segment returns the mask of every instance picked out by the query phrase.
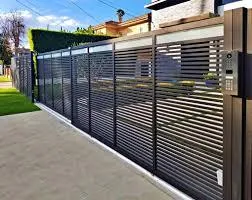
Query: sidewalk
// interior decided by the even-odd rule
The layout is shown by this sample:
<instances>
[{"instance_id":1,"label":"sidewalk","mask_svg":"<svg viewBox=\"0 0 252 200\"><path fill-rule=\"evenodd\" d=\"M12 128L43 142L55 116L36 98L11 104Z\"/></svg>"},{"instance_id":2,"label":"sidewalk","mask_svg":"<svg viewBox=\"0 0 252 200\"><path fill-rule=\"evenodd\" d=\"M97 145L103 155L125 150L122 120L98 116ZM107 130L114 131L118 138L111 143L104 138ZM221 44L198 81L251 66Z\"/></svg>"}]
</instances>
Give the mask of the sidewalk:
<instances>
[{"instance_id":1,"label":"sidewalk","mask_svg":"<svg viewBox=\"0 0 252 200\"><path fill-rule=\"evenodd\" d=\"M136 170L126 164L118 158L103 149L97 145L92 143L69 126L58 120L44 111L36 112L0 117L0 200L7 200L13 199L24 200L173 200L169 195L154 185L148 180L140 175Z\"/></svg>"},{"instance_id":2,"label":"sidewalk","mask_svg":"<svg viewBox=\"0 0 252 200\"><path fill-rule=\"evenodd\" d=\"M12 82L0 82L0 88L12 88Z\"/></svg>"}]
</instances>

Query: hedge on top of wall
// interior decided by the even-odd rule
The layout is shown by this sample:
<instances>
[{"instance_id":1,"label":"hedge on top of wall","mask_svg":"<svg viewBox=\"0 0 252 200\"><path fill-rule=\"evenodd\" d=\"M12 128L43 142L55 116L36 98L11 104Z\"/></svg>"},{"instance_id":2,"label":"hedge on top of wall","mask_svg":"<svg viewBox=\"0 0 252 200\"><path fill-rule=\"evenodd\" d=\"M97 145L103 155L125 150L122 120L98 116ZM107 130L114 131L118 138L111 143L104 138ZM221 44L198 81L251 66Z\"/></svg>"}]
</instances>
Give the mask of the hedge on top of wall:
<instances>
[{"instance_id":1,"label":"hedge on top of wall","mask_svg":"<svg viewBox=\"0 0 252 200\"><path fill-rule=\"evenodd\" d=\"M42 53L57 50L66 48L80 44L94 42L110 39L112 38L111 36L101 35L89 34L77 33L73 33L58 31L54 31L39 29L30 29L28 32L28 36L30 47L31 50L37 53Z\"/></svg>"}]
</instances>

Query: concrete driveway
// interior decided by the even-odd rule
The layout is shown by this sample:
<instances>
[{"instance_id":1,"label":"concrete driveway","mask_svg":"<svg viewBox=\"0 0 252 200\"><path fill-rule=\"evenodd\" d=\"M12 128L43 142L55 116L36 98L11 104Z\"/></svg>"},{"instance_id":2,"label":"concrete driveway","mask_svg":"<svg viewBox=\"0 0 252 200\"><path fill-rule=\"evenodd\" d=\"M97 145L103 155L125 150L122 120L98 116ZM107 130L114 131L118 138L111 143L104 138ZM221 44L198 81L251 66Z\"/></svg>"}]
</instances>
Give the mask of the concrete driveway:
<instances>
[{"instance_id":1,"label":"concrete driveway","mask_svg":"<svg viewBox=\"0 0 252 200\"><path fill-rule=\"evenodd\" d=\"M134 169L118 158L82 136L75 130L44 111L36 112L0 117L0 199L3 200L173 200L170 195L154 185L153 183Z\"/></svg>"}]
</instances>

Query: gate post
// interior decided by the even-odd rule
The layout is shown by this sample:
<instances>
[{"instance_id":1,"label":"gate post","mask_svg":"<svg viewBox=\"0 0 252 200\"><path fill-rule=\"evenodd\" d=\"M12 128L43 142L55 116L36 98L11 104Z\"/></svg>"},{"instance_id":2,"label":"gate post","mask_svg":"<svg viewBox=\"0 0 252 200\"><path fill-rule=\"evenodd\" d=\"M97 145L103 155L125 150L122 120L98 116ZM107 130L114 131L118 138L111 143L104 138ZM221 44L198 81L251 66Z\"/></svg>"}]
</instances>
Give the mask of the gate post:
<instances>
[{"instance_id":1,"label":"gate post","mask_svg":"<svg viewBox=\"0 0 252 200\"><path fill-rule=\"evenodd\" d=\"M251 18L250 21L250 25L248 25L248 13L252 14L245 8L239 8L234 10L226 11L224 15L224 50L238 50L241 54L241 61L238 68L241 70L240 82L241 86L241 92L238 96L224 95L224 126L223 124L224 132L224 200L251 200L251 151L252 113L248 113L252 106L252 101L248 100L251 97L252 89L251 79L252 75L252 69L248 69L252 63L247 53L252 51L252 44L248 45L249 40L251 44L252 31L248 34L249 26L251 31Z\"/></svg>"},{"instance_id":2,"label":"gate post","mask_svg":"<svg viewBox=\"0 0 252 200\"><path fill-rule=\"evenodd\" d=\"M31 58L30 56L31 62L31 72L30 70L31 76L31 97L33 104L34 102L34 100L35 96L34 91L36 83L35 70L35 66L33 58L34 54L31 50L30 54ZM28 84L27 87L28 89Z\"/></svg>"},{"instance_id":3,"label":"gate post","mask_svg":"<svg viewBox=\"0 0 252 200\"><path fill-rule=\"evenodd\" d=\"M73 87L74 83L74 78L73 78L75 75L75 73L73 73L73 66L72 51L72 47L69 48L69 53L70 69L70 79L71 95L71 122L73 125L74 121L74 97L75 99L74 94L74 88L73 90L74 86Z\"/></svg>"},{"instance_id":4,"label":"gate post","mask_svg":"<svg viewBox=\"0 0 252 200\"><path fill-rule=\"evenodd\" d=\"M37 97L36 97L38 102L41 102L40 95L40 91L41 93L39 85L40 86L41 84L40 80L41 76L41 73L40 75L39 70L38 57L37 59L38 54L35 54L35 58L34 56L36 63L36 67L35 65L36 69L35 84L35 86L37 82Z\"/></svg>"},{"instance_id":5,"label":"gate post","mask_svg":"<svg viewBox=\"0 0 252 200\"><path fill-rule=\"evenodd\" d=\"M117 140L116 123L116 107L117 109L116 102L116 74L115 57L115 42L113 42L112 45L112 57L113 73L113 132L114 136L113 141L113 146L116 147L117 147Z\"/></svg>"},{"instance_id":6,"label":"gate post","mask_svg":"<svg viewBox=\"0 0 252 200\"><path fill-rule=\"evenodd\" d=\"M51 71L50 72L51 76L52 88L51 86L52 90L51 95L52 105L52 109L54 109L54 81L53 72L52 57L52 53L50 53L50 67Z\"/></svg>"},{"instance_id":7,"label":"gate post","mask_svg":"<svg viewBox=\"0 0 252 200\"><path fill-rule=\"evenodd\" d=\"M247 54L245 59L246 67L246 88L245 86L247 98L246 99L246 118L247 122L246 124L245 141L245 145L244 152L245 150L244 160L245 158L244 165L245 171L244 184L244 198L247 200L251 200L252 198L252 191L251 193L252 187L252 77L252 26L252 8L247 11L247 41L246 45L247 49Z\"/></svg>"}]
</instances>

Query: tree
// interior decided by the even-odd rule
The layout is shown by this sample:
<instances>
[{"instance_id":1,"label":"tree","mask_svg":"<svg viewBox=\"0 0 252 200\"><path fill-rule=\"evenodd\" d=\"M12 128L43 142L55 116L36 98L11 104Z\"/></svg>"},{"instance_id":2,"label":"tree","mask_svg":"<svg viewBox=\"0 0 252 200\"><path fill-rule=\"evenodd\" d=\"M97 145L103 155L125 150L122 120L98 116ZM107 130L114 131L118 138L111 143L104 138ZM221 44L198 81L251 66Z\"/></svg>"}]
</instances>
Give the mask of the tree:
<instances>
[{"instance_id":1,"label":"tree","mask_svg":"<svg viewBox=\"0 0 252 200\"><path fill-rule=\"evenodd\" d=\"M91 25L89 26L87 27L89 28L83 28L77 27L77 29L76 29L75 33L80 33L92 35L94 34L94 30Z\"/></svg>"},{"instance_id":2,"label":"tree","mask_svg":"<svg viewBox=\"0 0 252 200\"><path fill-rule=\"evenodd\" d=\"M4 37L1 33L0 36L0 60L2 60L3 66L8 65L12 64L11 63L11 61L12 53L10 43L6 37Z\"/></svg>"},{"instance_id":3,"label":"tree","mask_svg":"<svg viewBox=\"0 0 252 200\"><path fill-rule=\"evenodd\" d=\"M119 22L122 22L123 21L123 17L125 14L124 10L120 9L118 9L116 13L118 17Z\"/></svg>"},{"instance_id":4,"label":"tree","mask_svg":"<svg viewBox=\"0 0 252 200\"><path fill-rule=\"evenodd\" d=\"M11 41L13 43L14 47L15 55L18 53L17 51L20 45L22 37L25 35L25 29L24 18L22 17L20 12L14 11L12 12L10 12L6 17L1 19L1 27L3 35L6 39Z\"/></svg>"}]
</instances>

